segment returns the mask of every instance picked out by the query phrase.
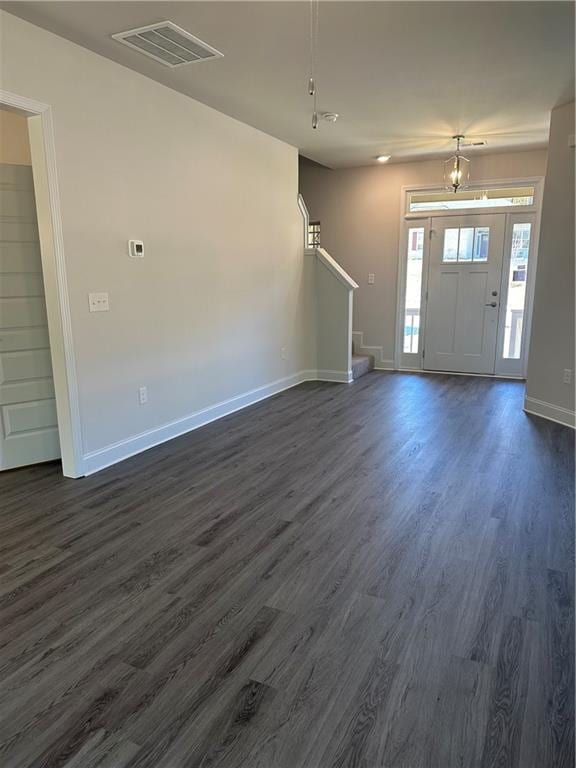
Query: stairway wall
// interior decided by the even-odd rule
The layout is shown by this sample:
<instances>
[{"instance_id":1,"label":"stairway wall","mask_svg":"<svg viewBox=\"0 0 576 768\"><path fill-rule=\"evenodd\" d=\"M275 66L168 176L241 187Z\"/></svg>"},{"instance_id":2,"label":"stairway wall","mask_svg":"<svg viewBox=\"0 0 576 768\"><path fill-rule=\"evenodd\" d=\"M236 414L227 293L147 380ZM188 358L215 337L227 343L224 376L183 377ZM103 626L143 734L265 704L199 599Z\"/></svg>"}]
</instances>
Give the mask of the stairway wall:
<instances>
[{"instance_id":1,"label":"stairway wall","mask_svg":"<svg viewBox=\"0 0 576 768\"><path fill-rule=\"evenodd\" d=\"M344 288L340 281L317 259L315 259L316 303L316 330L317 366L320 378L346 382L351 380L350 363L351 347L353 292Z\"/></svg>"}]
</instances>

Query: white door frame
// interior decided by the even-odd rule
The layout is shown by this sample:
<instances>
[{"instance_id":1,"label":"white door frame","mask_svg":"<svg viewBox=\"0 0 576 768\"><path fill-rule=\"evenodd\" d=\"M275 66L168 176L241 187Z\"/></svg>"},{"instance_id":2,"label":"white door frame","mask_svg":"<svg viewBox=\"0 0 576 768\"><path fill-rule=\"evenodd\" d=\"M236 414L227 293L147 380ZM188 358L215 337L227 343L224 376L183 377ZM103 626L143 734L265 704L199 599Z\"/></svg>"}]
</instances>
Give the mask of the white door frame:
<instances>
[{"instance_id":1,"label":"white door frame","mask_svg":"<svg viewBox=\"0 0 576 768\"><path fill-rule=\"evenodd\" d=\"M526 322L523 329L521 368L521 376L514 376L495 373L494 377L502 375L506 378L526 378L538 251L544 176L489 180L471 183L470 188L481 191L486 188L511 187L522 185L534 186L534 203L530 206L492 207L419 212L409 213L408 208L408 196L410 192L442 192L444 187L431 185L410 185L401 187L398 263L395 346L395 370L425 371L422 362L422 351L425 347L428 272L429 268L430 233L433 218L453 216L496 213L506 215L505 244L503 263L503 275L507 274L510 258L509 245L511 238L510 217L519 214L529 214L535 218L535 225L531 240L530 262L526 295ZM424 241L419 349L417 354L409 355L409 361L403 351L404 301L406 286L406 249L408 230L415 227L423 227L425 231ZM499 316L498 345L500 337L500 326L504 321L504 314L499 308Z\"/></svg>"},{"instance_id":2,"label":"white door frame","mask_svg":"<svg viewBox=\"0 0 576 768\"><path fill-rule=\"evenodd\" d=\"M64 251L60 202L58 186L52 114L51 106L0 89L0 106L12 109L28 118L28 123L38 221L39 235L55 393L63 474L68 477L84 476L83 465L82 435L78 389Z\"/></svg>"}]
</instances>

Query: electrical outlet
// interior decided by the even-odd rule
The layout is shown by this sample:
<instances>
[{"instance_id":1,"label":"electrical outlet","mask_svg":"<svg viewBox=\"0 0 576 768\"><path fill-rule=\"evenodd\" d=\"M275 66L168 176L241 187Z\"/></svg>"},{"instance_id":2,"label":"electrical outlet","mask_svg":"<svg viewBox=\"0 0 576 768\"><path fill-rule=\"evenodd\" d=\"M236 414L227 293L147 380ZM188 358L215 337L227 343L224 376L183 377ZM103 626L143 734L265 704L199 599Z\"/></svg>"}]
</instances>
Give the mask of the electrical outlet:
<instances>
[{"instance_id":1,"label":"electrical outlet","mask_svg":"<svg viewBox=\"0 0 576 768\"><path fill-rule=\"evenodd\" d=\"M100 292L96 293L88 293L89 303L89 312L98 312L109 311L109 294L106 292Z\"/></svg>"},{"instance_id":2,"label":"electrical outlet","mask_svg":"<svg viewBox=\"0 0 576 768\"><path fill-rule=\"evenodd\" d=\"M288 359L288 352L286 347L284 345L281 349L281 359L286 360Z\"/></svg>"},{"instance_id":3,"label":"electrical outlet","mask_svg":"<svg viewBox=\"0 0 576 768\"><path fill-rule=\"evenodd\" d=\"M572 380L572 370L570 369L564 369L563 376L563 383L566 384L571 384Z\"/></svg>"},{"instance_id":4,"label":"electrical outlet","mask_svg":"<svg viewBox=\"0 0 576 768\"><path fill-rule=\"evenodd\" d=\"M375 273L368 273L368 284L373 285L371 284L375 284Z\"/></svg>"},{"instance_id":5,"label":"electrical outlet","mask_svg":"<svg viewBox=\"0 0 576 768\"><path fill-rule=\"evenodd\" d=\"M147 403L148 401L148 396L147 387L145 386L140 386L138 392L139 402L141 405Z\"/></svg>"}]
</instances>

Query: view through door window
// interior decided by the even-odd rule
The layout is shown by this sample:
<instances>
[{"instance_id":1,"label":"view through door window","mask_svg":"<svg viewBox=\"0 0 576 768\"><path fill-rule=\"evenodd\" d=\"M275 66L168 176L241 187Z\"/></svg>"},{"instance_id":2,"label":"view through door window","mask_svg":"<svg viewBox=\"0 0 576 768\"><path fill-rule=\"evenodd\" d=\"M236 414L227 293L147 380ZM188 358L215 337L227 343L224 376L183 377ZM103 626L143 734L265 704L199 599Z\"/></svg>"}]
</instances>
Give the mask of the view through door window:
<instances>
[{"instance_id":1,"label":"view through door window","mask_svg":"<svg viewBox=\"0 0 576 768\"><path fill-rule=\"evenodd\" d=\"M422 277L424 234L424 227L409 228L408 235L407 260L405 306L405 318L403 348L404 353L417 353L419 348L420 318Z\"/></svg>"},{"instance_id":2,"label":"view through door window","mask_svg":"<svg viewBox=\"0 0 576 768\"><path fill-rule=\"evenodd\" d=\"M508 359L519 359L521 355L522 334L526 297L526 282L531 230L531 223L515 223L513 227L510 264L508 283L504 337L503 358Z\"/></svg>"},{"instance_id":3,"label":"view through door window","mask_svg":"<svg viewBox=\"0 0 576 768\"><path fill-rule=\"evenodd\" d=\"M489 227L484 226L482 227L446 228L444 238L443 262L486 262L488 258L489 232Z\"/></svg>"}]
</instances>

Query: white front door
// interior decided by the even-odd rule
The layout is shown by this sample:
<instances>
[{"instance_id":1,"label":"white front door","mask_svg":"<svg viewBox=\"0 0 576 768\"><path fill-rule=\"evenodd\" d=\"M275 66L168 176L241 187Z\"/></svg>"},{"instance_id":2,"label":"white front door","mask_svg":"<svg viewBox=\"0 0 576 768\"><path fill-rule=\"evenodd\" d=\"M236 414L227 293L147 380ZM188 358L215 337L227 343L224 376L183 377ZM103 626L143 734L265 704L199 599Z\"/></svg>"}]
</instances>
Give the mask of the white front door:
<instances>
[{"instance_id":1,"label":"white front door","mask_svg":"<svg viewBox=\"0 0 576 768\"><path fill-rule=\"evenodd\" d=\"M475 215L432 218L426 314L424 365L425 370L484 374L494 374L495 364L503 254L505 217L501 215Z\"/></svg>"},{"instance_id":2,"label":"white front door","mask_svg":"<svg viewBox=\"0 0 576 768\"><path fill-rule=\"evenodd\" d=\"M60 458L60 452L41 262L32 176L32 169L27 166L0 164L0 470Z\"/></svg>"}]
</instances>

